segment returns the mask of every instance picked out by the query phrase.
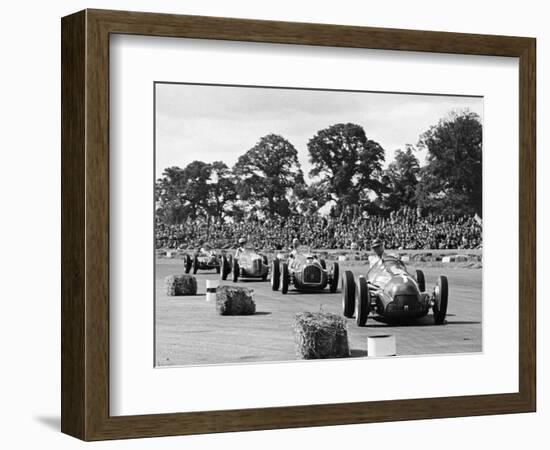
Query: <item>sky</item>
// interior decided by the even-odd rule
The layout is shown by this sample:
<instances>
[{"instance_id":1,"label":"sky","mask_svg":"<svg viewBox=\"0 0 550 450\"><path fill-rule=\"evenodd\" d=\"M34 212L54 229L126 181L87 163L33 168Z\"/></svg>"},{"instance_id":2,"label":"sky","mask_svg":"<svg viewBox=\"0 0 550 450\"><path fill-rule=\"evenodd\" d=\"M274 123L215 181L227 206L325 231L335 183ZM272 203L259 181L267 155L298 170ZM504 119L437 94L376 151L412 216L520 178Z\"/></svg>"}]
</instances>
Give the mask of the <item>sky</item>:
<instances>
[{"instance_id":1,"label":"sky","mask_svg":"<svg viewBox=\"0 0 550 450\"><path fill-rule=\"evenodd\" d=\"M294 145L298 152L298 156L306 179L311 166L308 159L307 142L320 130L334 124L351 122L363 126L368 139L378 142L385 150L385 167L393 160L396 149L404 149L407 144L416 144L421 134L450 112L468 109L483 118L483 99L478 97L425 95L392 93L331 91L276 88L220 86L158 83L156 88L156 178L161 177L165 167L175 166L184 167L195 159L207 162L223 161L231 168L239 156L254 146L261 137L271 133L280 134ZM422 166L425 161L425 150L416 153Z\"/></svg>"}]
</instances>

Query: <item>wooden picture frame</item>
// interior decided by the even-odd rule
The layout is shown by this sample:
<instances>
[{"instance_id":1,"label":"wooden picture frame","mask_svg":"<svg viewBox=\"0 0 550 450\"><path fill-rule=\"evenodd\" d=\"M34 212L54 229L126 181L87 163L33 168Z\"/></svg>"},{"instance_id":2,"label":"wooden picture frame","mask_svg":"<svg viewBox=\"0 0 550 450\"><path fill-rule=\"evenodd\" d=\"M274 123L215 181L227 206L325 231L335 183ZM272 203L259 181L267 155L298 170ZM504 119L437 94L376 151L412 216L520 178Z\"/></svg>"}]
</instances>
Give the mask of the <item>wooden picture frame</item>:
<instances>
[{"instance_id":1,"label":"wooden picture frame","mask_svg":"<svg viewBox=\"0 0 550 450\"><path fill-rule=\"evenodd\" d=\"M536 411L536 135L535 111L536 41L531 38L343 26L98 10L86 10L62 18L62 377L62 432L86 440L94 440L222 432L316 426L526 412ZM109 35L118 33L140 35L375 49L513 57L519 58L519 168L519 295L519 391L515 393L268 408L130 416L109 416Z\"/></svg>"}]
</instances>

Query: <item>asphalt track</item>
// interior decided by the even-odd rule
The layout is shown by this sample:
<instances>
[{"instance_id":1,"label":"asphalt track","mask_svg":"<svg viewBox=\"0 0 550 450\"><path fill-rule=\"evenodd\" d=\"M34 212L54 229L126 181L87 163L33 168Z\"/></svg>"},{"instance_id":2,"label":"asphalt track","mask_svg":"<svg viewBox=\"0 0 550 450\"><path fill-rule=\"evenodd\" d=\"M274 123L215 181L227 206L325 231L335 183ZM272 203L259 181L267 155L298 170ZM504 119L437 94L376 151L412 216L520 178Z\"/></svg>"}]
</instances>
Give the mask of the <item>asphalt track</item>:
<instances>
[{"instance_id":1,"label":"asphalt track","mask_svg":"<svg viewBox=\"0 0 550 450\"><path fill-rule=\"evenodd\" d=\"M200 271L196 274L199 290L196 296L169 297L165 293L164 278L169 275L183 273L183 261L178 259L158 259L156 266L156 297L155 358L157 366L176 366L296 360L296 354L292 324L296 313L307 311L323 311L341 314L341 290L334 294L328 292L302 293L291 289L287 295L272 291L269 281L239 281L238 285L254 289L254 296L257 312L252 316L221 316L217 314L213 302L206 302L205 290L206 280L219 277L214 271ZM361 328L356 326L354 319L348 319L348 336L352 357L367 357L367 336L390 333L396 336L398 356L482 352L482 270L449 265L448 267L420 267L425 273L427 291L432 289L438 275L443 274L449 278L449 304L446 324L438 326L434 325L431 313L424 318L399 325L385 323L378 318L370 316L366 327ZM340 263L340 271L350 269L357 275L364 274L369 265L355 263ZM410 272L416 268L412 265L408 265Z\"/></svg>"}]
</instances>

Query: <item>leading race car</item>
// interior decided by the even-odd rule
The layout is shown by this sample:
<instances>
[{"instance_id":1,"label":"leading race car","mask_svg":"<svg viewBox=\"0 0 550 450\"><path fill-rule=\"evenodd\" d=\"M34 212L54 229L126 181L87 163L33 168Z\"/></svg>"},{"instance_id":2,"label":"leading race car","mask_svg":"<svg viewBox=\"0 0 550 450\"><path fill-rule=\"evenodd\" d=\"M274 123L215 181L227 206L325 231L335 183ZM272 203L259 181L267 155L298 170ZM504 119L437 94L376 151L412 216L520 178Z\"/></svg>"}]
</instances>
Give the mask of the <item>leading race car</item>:
<instances>
[{"instance_id":1,"label":"leading race car","mask_svg":"<svg viewBox=\"0 0 550 450\"><path fill-rule=\"evenodd\" d=\"M425 292L425 279L422 271L417 270L415 278L408 272L403 262L393 256L385 255L370 268L366 276L359 276L356 282L352 271L345 271L342 281L342 304L344 316L350 318L355 315L357 326L365 326L370 312L374 312L387 319L419 318L427 315L431 308L433 311L433 317L435 324L444 324L448 303L448 282L446 276L439 276L438 280L431 293Z\"/></svg>"},{"instance_id":2,"label":"leading race car","mask_svg":"<svg viewBox=\"0 0 550 450\"><path fill-rule=\"evenodd\" d=\"M260 278L265 281L268 278L269 268L267 256L260 254L253 248L246 248L232 258L222 255L221 264L221 279L225 281L231 272L233 282L237 282L239 278Z\"/></svg>"},{"instance_id":3,"label":"leading race car","mask_svg":"<svg viewBox=\"0 0 550 450\"><path fill-rule=\"evenodd\" d=\"M189 273L192 269L194 274L196 274L198 270L211 270L215 269L217 273L220 273L220 261L221 257L213 252L208 250L202 250L201 250L193 254L193 256L186 254L184 256L185 273Z\"/></svg>"},{"instance_id":4,"label":"leading race car","mask_svg":"<svg viewBox=\"0 0 550 450\"><path fill-rule=\"evenodd\" d=\"M296 252L290 254L286 260L275 259L272 263L271 285L273 290L277 291L280 287L283 294L287 293L290 285L294 285L295 289L304 291L325 289L328 284L331 293L336 292L339 279L339 266L337 262L332 263L330 270L327 270L325 261L314 255L308 247L303 246L298 248Z\"/></svg>"}]
</instances>

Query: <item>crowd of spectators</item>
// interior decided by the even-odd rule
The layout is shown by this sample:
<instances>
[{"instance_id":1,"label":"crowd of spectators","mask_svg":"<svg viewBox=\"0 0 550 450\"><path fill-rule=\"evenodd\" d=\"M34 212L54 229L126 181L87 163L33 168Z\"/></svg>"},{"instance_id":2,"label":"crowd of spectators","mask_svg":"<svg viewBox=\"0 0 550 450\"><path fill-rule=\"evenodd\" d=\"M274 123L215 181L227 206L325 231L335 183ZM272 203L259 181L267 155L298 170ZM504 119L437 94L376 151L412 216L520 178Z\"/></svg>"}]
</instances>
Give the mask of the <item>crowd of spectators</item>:
<instances>
[{"instance_id":1,"label":"crowd of spectators","mask_svg":"<svg viewBox=\"0 0 550 450\"><path fill-rule=\"evenodd\" d=\"M197 248L207 242L211 248L235 248L239 238L245 237L251 245L261 249L269 249L276 250L288 247L293 238L298 238L301 244L317 249L348 249L367 250L375 238L383 239L386 249L402 250L415 249L471 249L480 248L482 244L482 225L479 216L433 215L421 215L414 209L405 207L400 210L391 213L389 217L378 216L356 217L291 216L286 218L266 219L253 219L237 223L229 222L217 222L208 224L202 220L189 221L175 225L156 223L156 248L187 249Z\"/></svg>"}]
</instances>

